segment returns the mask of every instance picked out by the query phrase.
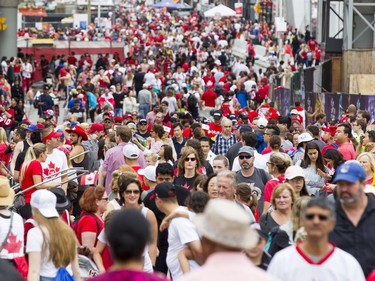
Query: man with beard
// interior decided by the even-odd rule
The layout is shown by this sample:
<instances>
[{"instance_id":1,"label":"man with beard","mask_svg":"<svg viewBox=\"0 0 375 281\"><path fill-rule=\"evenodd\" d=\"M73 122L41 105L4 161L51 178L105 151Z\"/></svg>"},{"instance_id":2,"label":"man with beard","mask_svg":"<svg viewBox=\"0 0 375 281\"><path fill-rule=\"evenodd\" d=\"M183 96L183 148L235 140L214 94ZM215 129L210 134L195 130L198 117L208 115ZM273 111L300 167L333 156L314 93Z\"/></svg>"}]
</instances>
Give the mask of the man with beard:
<instances>
[{"instance_id":1,"label":"man with beard","mask_svg":"<svg viewBox=\"0 0 375 281\"><path fill-rule=\"evenodd\" d=\"M366 186L366 174L362 166L357 161L348 161L338 167L334 180L336 187L335 191L338 199L336 203L336 225L333 231L330 235L330 241L334 243L338 247L354 256L360 264L366 277L370 274L374 267L375 263L375 257L373 253L375 246L375 237L372 235L375 230L375 199L366 196L364 191Z\"/></svg>"},{"instance_id":2,"label":"man with beard","mask_svg":"<svg viewBox=\"0 0 375 281\"><path fill-rule=\"evenodd\" d=\"M254 150L248 146L244 146L240 148L238 153L238 157L241 168L236 174L238 183L254 183L256 187L260 189L263 194L265 184L271 178L267 172L262 169L254 168ZM263 208L263 196L262 196L258 203L258 211L262 214Z\"/></svg>"},{"instance_id":3,"label":"man with beard","mask_svg":"<svg viewBox=\"0 0 375 281\"><path fill-rule=\"evenodd\" d=\"M79 167L85 170L89 170L89 160L88 154L79 155L85 151L81 141L87 141L88 137L86 133L83 128L77 125L71 129L67 129L66 132L70 134L70 139L72 147L70 154L71 163L73 167ZM79 205L79 201L85 189L85 186L81 186L79 183L78 187L77 196L73 201L72 199L73 207L73 215L77 217L82 211Z\"/></svg>"}]
</instances>

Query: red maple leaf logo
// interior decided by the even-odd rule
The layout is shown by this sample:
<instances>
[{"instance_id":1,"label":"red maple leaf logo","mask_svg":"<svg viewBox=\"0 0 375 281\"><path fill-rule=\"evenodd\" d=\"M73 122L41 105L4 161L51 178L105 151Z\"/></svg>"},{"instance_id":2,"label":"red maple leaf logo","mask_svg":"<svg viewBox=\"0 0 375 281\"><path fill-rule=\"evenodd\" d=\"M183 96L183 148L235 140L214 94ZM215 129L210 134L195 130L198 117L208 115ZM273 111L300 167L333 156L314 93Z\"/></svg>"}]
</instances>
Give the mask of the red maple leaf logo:
<instances>
[{"instance_id":1,"label":"red maple leaf logo","mask_svg":"<svg viewBox=\"0 0 375 281\"><path fill-rule=\"evenodd\" d=\"M90 175L88 178L87 176L87 181L90 181L90 183L93 179Z\"/></svg>"},{"instance_id":2,"label":"red maple leaf logo","mask_svg":"<svg viewBox=\"0 0 375 281\"><path fill-rule=\"evenodd\" d=\"M60 168L55 166L55 164L54 163L50 161L50 162L47 166L47 167L43 169L43 173L45 176L49 176L48 175L56 173L60 171Z\"/></svg>"},{"instance_id":3,"label":"red maple leaf logo","mask_svg":"<svg viewBox=\"0 0 375 281\"><path fill-rule=\"evenodd\" d=\"M8 252L10 254L15 253L19 253L22 246L22 241L17 241L17 236L12 233L9 236L8 240L4 247Z\"/></svg>"},{"instance_id":4,"label":"red maple leaf logo","mask_svg":"<svg viewBox=\"0 0 375 281\"><path fill-rule=\"evenodd\" d=\"M184 187L185 189L189 189L190 185L189 187L188 182L185 182L185 184L181 186Z\"/></svg>"}]
</instances>

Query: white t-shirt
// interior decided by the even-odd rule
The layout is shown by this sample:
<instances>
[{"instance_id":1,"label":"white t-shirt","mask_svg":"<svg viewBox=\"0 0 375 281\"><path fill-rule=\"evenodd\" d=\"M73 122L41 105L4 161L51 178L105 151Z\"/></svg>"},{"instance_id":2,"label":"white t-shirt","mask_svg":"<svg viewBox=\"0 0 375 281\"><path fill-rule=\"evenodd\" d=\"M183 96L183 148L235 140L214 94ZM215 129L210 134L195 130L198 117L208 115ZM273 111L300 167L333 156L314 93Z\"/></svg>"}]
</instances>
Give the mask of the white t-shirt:
<instances>
[{"instance_id":1,"label":"white t-shirt","mask_svg":"<svg viewBox=\"0 0 375 281\"><path fill-rule=\"evenodd\" d=\"M183 274L177 257L179 252L185 248L188 243L195 241L200 240L199 236L193 223L189 219L180 217L178 218L174 218L170 223L168 230L168 241L169 245L167 255L167 265L171 273L173 280L178 280ZM190 270L193 271L200 267L195 261L189 260ZM180 206L175 211L186 211L186 209Z\"/></svg>"},{"instance_id":2,"label":"white t-shirt","mask_svg":"<svg viewBox=\"0 0 375 281\"><path fill-rule=\"evenodd\" d=\"M332 245L333 249L326 256L321 258L319 262L314 262L299 249L298 246L291 246L278 252L272 259L267 271L270 274L284 281L293 281L297 280L316 281L324 280L335 281L350 281L354 280L359 281L364 281L365 279L363 272L358 262L354 257L340 249Z\"/></svg>"},{"instance_id":3,"label":"white t-shirt","mask_svg":"<svg viewBox=\"0 0 375 281\"><path fill-rule=\"evenodd\" d=\"M171 96L173 97L165 97L161 100L163 101L161 102L166 101L168 102L168 110L170 114L174 113L176 110L177 105L177 101L175 97Z\"/></svg>"},{"instance_id":4,"label":"white t-shirt","mask_svg":"<svg viewBox=\"0 0 375 281\"><path fill-rule=\"evenodd\" d=\"M144 78L145 84L150 85L152 85L152 81L156 78L155 77L154 73L150 72L149 72L145 74Z\"/></svg>"},{"instance_id":5,"label":"white t-shirt","mask_svg":"<svg viewBox=\"0 0 375 281\"><path fill-rule=\"evenodd\" d=\"M26 253L37 252L41 253L40 276L46 277L53 278L55 277L59 268L56 268L52 260L49 260L49 256L50 254L48 246L44 252L43 249L43 237L42 230L38 226L29 230L27 237ZM70 264L66 269L70 275L73 275L72 268ZM48 240L48 234L46 229L45 231L46 236Z\"/></svg>"},{"instance_id":6,"label":"white t-shirt","mask_svg":"<svg viewBox=\"0 0 375 281\"><path fill-rule=\"evenodd\" d=\"M52 153L48 155L46 160L44 163L40 163L42 164L43 177L46 178L48 175L53 174L62 170L68 169L67 160L65 153L57 149L54 149ZM62 183L60 175L56 175L54 180L50 181L52 183Z\"/></svg>"},{"instance_id":7,"label":"white t-shirt","mask_svg":"<svg viewBox=\"0 0 375 281\"><path fill-rule=\"evenodd\" d=\"M24 225L22 217L18 213L13 213L13 217L12 228L6 243L4 247L0 253L0 259L12 259L18 257L24 256ZM10 227L10 220L11 222L10 215L6 216L0 213L0 245L4 241Z\"/></svg>"}]
</instances>

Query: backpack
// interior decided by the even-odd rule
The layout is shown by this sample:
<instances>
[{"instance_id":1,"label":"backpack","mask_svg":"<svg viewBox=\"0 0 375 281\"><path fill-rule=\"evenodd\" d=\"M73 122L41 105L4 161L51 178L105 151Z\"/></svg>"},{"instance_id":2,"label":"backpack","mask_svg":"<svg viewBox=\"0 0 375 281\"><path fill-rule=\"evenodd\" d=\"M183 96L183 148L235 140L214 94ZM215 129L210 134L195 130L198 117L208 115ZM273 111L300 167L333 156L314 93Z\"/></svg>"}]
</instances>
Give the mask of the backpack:
<instances>
[{"instance_id":1,"label":"backpack","mask_svg":"<svg viewBox=\"0 0 375 281\"><path fill-rule=\"evenodd\" d=\"M98 219L94 214L87 212L86 212L82 214L73 222L72 227L73 230L77 236L78 238L78 226L80 219L86 216L88 216L93 217L96 223L97 230L96 237L98 237L100 233L100 225Z\"/></svg>"},{"instance_id":2,"label":"backpack","mask_svg":"<svg viewBox=\"0 0 375 281\"><path fill-rule=\"evenodd\" d=\"M100 164L98 158L98 149L99 151L98 141L96 140L88 140L82 142L82 145L85 151L89 151L86 154L87 160L86 158L87 168L90 172L97 171L99 168Z\"/></svg>"},{"instance_id":3,"label":"backpack","mask_svg":"<svg viewBox=\"0 0 375 281\"><path fill-rule=\"evenodd\" d=\"M69 273L66 269L65 267L60 267L58 270L56 277L52 280L57 281L74 281L74 279Z\"/></svg>"},{"instance_id":4,"label":"backpack","mask_svg":"<svg viewBox=\"0 0 375 281\"><path fill-rule=\"evenodd\" d=\"M195 109L197 106L198 101L195 95L195 93L190 93L187 99L187 103L188 109Z\"/></svg>"},{"instance_id":5,"label":"backpack","mask_svg":"<svg viewBox=\"0 0 375 281\"><path fill-rule=\"evenodd\" d=\"M290 159L294 160L294 157L296 153L300 151L299 149L293 149L295 150L290 150L286 153L292 158Z\"/></svg>"}]
</instances>

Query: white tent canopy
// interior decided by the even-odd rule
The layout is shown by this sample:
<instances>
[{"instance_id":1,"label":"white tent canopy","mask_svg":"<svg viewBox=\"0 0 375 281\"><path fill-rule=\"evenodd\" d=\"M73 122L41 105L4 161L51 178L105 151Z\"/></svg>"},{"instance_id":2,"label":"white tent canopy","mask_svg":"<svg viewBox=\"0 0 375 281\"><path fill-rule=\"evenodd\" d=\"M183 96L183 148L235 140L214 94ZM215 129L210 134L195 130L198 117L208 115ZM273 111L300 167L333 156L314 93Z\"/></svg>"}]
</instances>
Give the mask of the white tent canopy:
<instances>
[{"instance_id":1,"label":"white tent canopy","mask_svg":"<svg viewBox=\"0 0 375 281\"><path fill-rule=\"evenodd\" d=\"M204 16L207 17L226 17L235 16L236 14L236 12L228 7L224 5L221 4L211 9L204 12Z\"/></svg>"}]
</instances>

